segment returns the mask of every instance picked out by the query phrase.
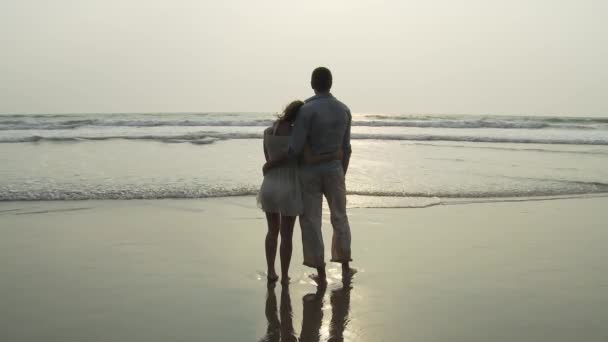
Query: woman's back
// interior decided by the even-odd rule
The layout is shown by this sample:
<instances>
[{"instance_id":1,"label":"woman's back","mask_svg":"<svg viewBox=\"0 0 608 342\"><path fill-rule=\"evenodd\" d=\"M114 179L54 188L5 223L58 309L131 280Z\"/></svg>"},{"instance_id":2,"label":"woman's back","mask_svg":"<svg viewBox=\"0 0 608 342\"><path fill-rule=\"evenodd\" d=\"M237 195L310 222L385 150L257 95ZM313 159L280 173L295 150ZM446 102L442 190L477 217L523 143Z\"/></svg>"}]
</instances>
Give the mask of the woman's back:
<instances>
[{"instance_id":1,"label":"woman's back","mask_svg":"<svg viewBox=\"0 0 608 342\"><path fill-rule=\"evenodd\" d=\"M301 214L303 209L298 172L298 166L296 160L272 169L266 173L258 196L258 204L265 212L278 213L285 216L296 216ZM284 158L287 154L289 145L291 127L289 123L278 121L273 126L265 130L264 135L264 147L268 160Z\"/></svg>"},{"instance_id":2,"label":"woman's back","mask_svg":"<svg viewBox=\"0 0 608 342\"><path fill-rule=\"evenodd\" d=\"M291 128L289 124L279 121L278 121L273 124L273 126L266 129L264 133L264 146L270 160L274 159L278 159L286 155L288 151Z\"/></svg>"}]
</instances>

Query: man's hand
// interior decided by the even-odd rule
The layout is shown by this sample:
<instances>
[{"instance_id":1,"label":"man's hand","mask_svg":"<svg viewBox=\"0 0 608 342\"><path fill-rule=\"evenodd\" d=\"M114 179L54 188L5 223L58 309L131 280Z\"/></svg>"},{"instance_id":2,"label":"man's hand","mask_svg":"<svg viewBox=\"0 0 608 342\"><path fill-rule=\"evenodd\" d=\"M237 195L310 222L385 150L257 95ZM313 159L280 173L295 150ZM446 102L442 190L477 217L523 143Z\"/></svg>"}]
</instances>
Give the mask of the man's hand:
<instances>
[{"instance_id":1,"label":"man's hand","mask_svg":"<svg viewBox=\"0 0 608 342\"><path fill-rule=\"evenodd\" d=\"M344 156L343 155L342 162L342 166L345 177L348 169L351 154L349 153Z\"/></svg>"}]
</instances>

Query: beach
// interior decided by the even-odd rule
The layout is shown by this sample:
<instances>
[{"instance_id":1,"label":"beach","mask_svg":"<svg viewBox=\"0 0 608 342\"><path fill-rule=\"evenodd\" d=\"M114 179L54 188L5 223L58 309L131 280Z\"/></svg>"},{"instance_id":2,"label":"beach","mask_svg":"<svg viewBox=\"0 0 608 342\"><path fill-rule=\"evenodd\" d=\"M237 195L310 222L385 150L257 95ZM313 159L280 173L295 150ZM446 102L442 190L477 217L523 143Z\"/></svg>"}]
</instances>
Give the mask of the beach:
<instances>
[{"instance_id":1,"label":"beach","mask_svg":"<svg viewBox=\"0 0 608 342\"><path fill-rule=\"evenodd\" d=\"M352 145L353 154L346 179L349 219L352 229L353 266L359 271L351 281L340 279L339 265L329 264L329 287L321 292L309 277L314 271L302 265L300 229L296 223L290 285L267 288L264 249L266 221L254 198L260 187L264 158L261 133L274 117L272 113L149 113L145 114L68 114L4 115L0 117L0 325L0 341L279 341L337 341L606 341L608 309L608 211L608 122L606 118L519 116L353 114ZM331 242L331 227L326 207L323 222L326 250Z\"/></svg>"},{"instance_id":2,"label":"beach","mask_svg":"<svg viewBox=\"0 0 608 342\"><path fill-rule=\"evenodd\" d=\"M0 299L0 341L251 341L278 338L277 331L298 336L301 340L392 341L605 341L608 336L608 253L605 247L608 236L608 197L480 203L445 203L426 208L398 209L351 208L349 212L353 235L353 266L359 270L349 286L343 287L336 264L329 264L330 284L325 292L317 293L315 284L307 277L312 270L302 266L300 231L296 225L291 273L292 281L288 288L266 288L263 243L266 227L264 218L251 195L209 199L176 200L0 202ZM323 221L325 240L329 241L331 230L326 211Z\"/></svg>"}]
</instances>

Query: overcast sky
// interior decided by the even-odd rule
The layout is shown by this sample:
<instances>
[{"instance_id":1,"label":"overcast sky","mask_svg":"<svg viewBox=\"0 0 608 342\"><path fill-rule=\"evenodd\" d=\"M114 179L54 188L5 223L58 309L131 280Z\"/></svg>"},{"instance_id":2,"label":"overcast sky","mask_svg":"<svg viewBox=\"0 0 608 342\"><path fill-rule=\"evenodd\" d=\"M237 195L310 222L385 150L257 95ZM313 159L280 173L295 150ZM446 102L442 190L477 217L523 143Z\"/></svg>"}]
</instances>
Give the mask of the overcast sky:
<instances>
[{"instance_id":1,"label":"overcast sky","mask_svg":"<svg viewBox=\"0 0 608 342\"><path fill-rule=\"evenodd\" d=\"M608 116L608 0L451 0L387 1L355 0L215 0L1 0L0 5L0 113L122 112L277 111L291 99L310 97L309 77L313 67L328 66L334 73L334 94L350 106L353 112L376 113L435 113L580 115Z\"/></svg>"}]
</instances>

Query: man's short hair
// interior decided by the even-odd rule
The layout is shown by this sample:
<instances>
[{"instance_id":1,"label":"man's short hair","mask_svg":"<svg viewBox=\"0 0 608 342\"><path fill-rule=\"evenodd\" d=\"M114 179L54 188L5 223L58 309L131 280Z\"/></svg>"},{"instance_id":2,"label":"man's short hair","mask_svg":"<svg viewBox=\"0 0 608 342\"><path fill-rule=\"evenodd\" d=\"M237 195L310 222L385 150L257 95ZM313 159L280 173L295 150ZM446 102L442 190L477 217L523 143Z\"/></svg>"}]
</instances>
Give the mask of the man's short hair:
<instances>
[{"instance_id":1,"label":"man's short hair","mask_svg":"<svg viewBox=\"0 0 608 342\"><path fill-rule=\"evenodd\" d=\"M327 92L331 89L332 83L332 76L331 72L328 68L324 67L319 67L314 69L312 73L311 80L311 85L314 90L318 92Z\"/></svg>"}]
</instances>

